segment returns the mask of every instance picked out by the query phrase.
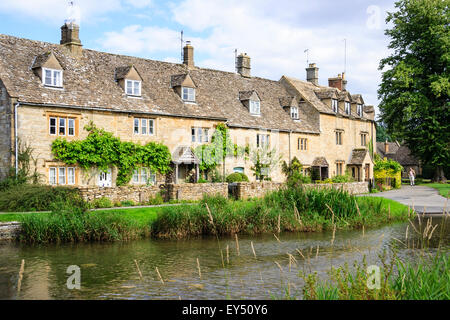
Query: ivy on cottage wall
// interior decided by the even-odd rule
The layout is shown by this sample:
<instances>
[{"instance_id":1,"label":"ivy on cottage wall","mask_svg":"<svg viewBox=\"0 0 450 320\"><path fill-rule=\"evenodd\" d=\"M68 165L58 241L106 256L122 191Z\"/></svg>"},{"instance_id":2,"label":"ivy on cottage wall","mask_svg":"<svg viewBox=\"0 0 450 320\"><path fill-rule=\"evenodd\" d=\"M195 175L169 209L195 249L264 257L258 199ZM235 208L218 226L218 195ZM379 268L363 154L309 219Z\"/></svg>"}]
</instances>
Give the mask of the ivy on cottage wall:
<instances>
[{"instance_id":1,"label":"ivy on cottage wall","mask_svg":"<svg viewBox=\"0 0 450 320\"><path fill-rule=\"evenodd\" d=\"M134 169L139 166L148 167L154 172L165 174L170 171L171 155L167 146L156 142L151 142L145 145L142 145L131 142L123 142L112 134L102 129L98 129L92 122L85 128L89 133L86 139L82 140L68 141L64 138L58 138L52 142L52 151L56 159L61 161L69 165L77 165L86 170L93 168L97 168L105 172L110 167L115 165L118 169L118 174L116 183L118 186L127 184L131 179Z\"/></svg>"},{"instance_id":2,"label":"ivy on cottage wall","mask_svg":"<svg viewBox=\"0 0 450 320\"><path fill-rule=\"evenodd\" d=\"M374 169L374 178L376 179L395 178L395 188L401 188L401 174L403 167L398 162L391 159L382 159L376 154L374 161L375 162Z\"/></svg>"}]
</instances>

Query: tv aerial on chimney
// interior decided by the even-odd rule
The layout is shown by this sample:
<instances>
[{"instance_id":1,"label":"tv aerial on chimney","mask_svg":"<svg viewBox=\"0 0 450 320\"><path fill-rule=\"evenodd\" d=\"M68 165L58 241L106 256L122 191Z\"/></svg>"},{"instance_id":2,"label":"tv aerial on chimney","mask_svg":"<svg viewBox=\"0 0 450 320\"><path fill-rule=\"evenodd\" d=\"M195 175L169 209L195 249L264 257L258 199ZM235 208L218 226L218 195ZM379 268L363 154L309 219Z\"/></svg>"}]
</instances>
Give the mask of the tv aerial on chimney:
<instances>
[{"instance_id":1,"label":"tv aerial on chimney","mask_svg":"<svg viewBox=\"0 0 450 320\"><path fill-rule=\"evenodd\" d=\"M306 52L307 60L307 64L306 64L308 68L309 64L309 49L305 49L304 52L305 54Z\"/></svg>"},{"instance_id":2,"label":"tv aerial on chimney","mask_svg":"<svg viewBox=\"0 0 450 320\"><path fill-rule=\"evenodd\" d=\"M184 60L184 55L183 50L184 42L183 37L184 33L182 29L181 32L181 39L180 37L181 43L181 62L185 61Z\"/></svg>"}]
</instances>

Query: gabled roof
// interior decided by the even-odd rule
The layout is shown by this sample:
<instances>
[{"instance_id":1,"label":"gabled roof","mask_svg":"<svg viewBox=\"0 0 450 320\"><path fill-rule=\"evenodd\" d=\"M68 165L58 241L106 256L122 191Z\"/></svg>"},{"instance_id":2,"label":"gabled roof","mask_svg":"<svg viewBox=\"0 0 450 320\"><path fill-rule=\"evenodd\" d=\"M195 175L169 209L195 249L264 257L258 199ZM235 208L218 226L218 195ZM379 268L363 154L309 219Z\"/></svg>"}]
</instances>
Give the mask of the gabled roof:
<instances>
[{"instance_id":1,"label":"gabled roof","mask_svg":"<svg viewBox=\"0 0 450 320\"><path fill-rule=\"evenodd\" d=\"M352 95L351 96L352 102L359 104L364 104L364 101L361 94L354 94Z\"/></svg>"},{"instance_id":2,"label":"gabled roof","mask_svg":"<svg viewBox=\"0 0 450 320\"><path fill-rule=\"evenodd\" d=\"M398 162L403 166L410 165L419 165L419 160L412 155L409 148L405 145L401 145L397 142L388 142L388 150L389 148L387 155L385 152L385 142L377 142L376 145L377 150L376 151L382 158L386 157L386 158L394 160Z\"/></svg>"},{"instance_id":3,"label":"gabled roof","mask_svg":"<svg viewBox=\"0 0 450 320\"><path fill-rule=\"evenodd\" d=\"M348 164L360 165L363 164L363 163L368 151L367 149L353 149L352 152L350 160Z\"/></svg>"},{"instance_id":4,"label":"gabled roof","mask_svg":"<svg viewBox=\"0 0 450 320\"><path fill-rule=\"evenodd\" d=\"M130 73L132 70L134 71L142 78L140 75L138 70L132 65L127 65L129 66L122 66L116 67L115 72L115 79L119 80L122 79L126 78Z\"/></svg>"},{"instance_id":5,"label":"gabled roof","mask_svg":"<svg viewBox=\"0 0 450 320\"><path fill-rule=\"evenodd\" d=\"M255 90L249 90L247 91L240 91L239 94L239 99L242 101L249 100L253 97L251 96L255 96L260 100L261 100L258 94Z\"/></svg>"},{"instance_id":6,"label":"gabled roof","mask_svg":"<svg viewBox=\"0 0 450 320\"><path fill-rule=\"evenodd\" d=\"M279 98L280 104L280 106L285 107L297 107L298 105L296 98L291 96L286 96L288 97L281 97Z\"/></svg>"},{"instance_id":7,"label":"gabled roof","mask_svg":"<svg viewBox=\"0 0 450 320\"><path fill-rule=\"evenodd\" d=\"M316 89L315 92L319 99L335 99L338 97L337 93L337 89L333 88L318 88L320 89Z\"/></svg>"},{"instance_id":8,"label":"gabled roof","mask_svg":"<svg viewBox=\"0 0 450 320\"><path fill-rule=\"evenodd\" d=\"M352 99L350 93L346 91L340 91L338 94L338 100L341 101L350 101L348 102L352 101Z\"/></svg>"},{"instance_id":9,"label":"gabled roof","mask_svg":"<svg viewBox=\"0 0 450 320\"><path fill-rule=\"evenodd\" d=\"M187 73L183 74L175 75L171 76L171 86L174 87L183 86L196 87L195 83L194 82L190 76L189 73Z\"/></svg>"},{"instance_id":10,"label":"gabled roof","mask_svg":"<svg viewBox=\"0 0 450 320\"><path fill-rule=\"evenodd\" d=\"M47 62L51 61L50 63L55 67L62 68L58 60L51 51L44 52L46 53L36 55L31 67L33 69L44 67L47 63Z\"/></svg>"},{"instance_id":11,"label":"gabled roof","mask_svg":"<svg viewBox=\"0 0 450 320\"><path fill-rule=\"evenodd\" d=\"M43 104L107 110L131 113L135 112L182 117L191 117L227 120L228 126L309 133L320 133L307 121L294 122L279 104L279 97L290 95L280 82L256 77L246 78L236 73L227 72L197 67L191 70L184 65L83 49L81 57L71 56L62 45L24 39L0 34L0 78L10 96L24 103ZM41 81L30 68L36 56L48 51L52 51L64 69L64 91L52 90L44 87ZM130 99L123 90L115 81L116 68L134 65L142 78L142 99ZM181 101L171 85L171 76L189 73L196 86L196 105L188 105ZM264 104L259 117L253 117L237 98L240 91L249 91L256 90Z\"/></svg>"},{"instance_id":12,"label":"gabled roof","mask_svg":"<svg viewBox=\"0 0 450 320\"><path fill-rule=\"evenodd\" d=\"M178 164L182 163L189 164L196 164L200 163L199 159L197 157L190 147L188 146L178 146L175 150L172 155L172 162Z\"/></svg>"},{"instance_id":13,"label":"gabled roof","mask_svg":"<svg viewBox=\"0 0 450 320\"><path fill-rule=\"evenodd\" d=\"M312 163L311 166L328 167L329 165L325 157L316 157Z\"/></svg>"}]
</instances>

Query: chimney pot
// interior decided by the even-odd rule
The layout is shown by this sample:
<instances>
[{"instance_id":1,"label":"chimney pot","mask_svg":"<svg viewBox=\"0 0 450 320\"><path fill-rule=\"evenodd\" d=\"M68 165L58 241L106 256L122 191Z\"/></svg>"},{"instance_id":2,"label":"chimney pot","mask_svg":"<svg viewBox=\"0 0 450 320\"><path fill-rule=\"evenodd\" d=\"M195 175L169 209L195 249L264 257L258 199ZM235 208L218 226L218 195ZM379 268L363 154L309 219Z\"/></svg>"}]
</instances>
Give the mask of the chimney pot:
<instances>
[{"instance_id":1,"label":"chimney pot","mask_svg":"<svg viewBox=\"0 0 450 320\"><path fill-rule=\"evenodd\" d=\"M237 58L236 64L237 63L236 68L237 66L237 71L241 76L250 78L251 76L251 60L247 53L241 53Z\"/></svg>"},{"instance_id":2,"label":"chimney pot","mask_svg":"<svg viewBox=\"0 0 450 320\"><path fill-rule=\"evenodd\" d=\"M347 80L345 80L345 73L341 73L343 74L338 74L338 76L333 78L329 78L328 81L328 86L336 88L342 91L346 91L346 88Z\"/></svg>"},{"instance_id":3,"label":"chimney pot","mask_svg":"<svg viewBox=\"0 0 450 320\"><path fill-rule=\"evenodd\" d=\"M385 150L385 154L388 154L389 150L389 145L387 139L386 140L384 144Z\"/></svg>"}]
</instances>

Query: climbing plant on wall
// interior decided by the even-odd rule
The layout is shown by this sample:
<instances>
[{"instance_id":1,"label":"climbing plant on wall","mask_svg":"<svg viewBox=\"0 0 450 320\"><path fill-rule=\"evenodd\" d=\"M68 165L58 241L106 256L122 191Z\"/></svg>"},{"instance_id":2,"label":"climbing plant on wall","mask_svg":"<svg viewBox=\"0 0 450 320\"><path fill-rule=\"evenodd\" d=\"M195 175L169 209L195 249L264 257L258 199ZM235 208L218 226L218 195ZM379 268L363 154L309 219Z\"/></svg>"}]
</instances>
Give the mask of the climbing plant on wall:
<instances>
[{"instance_id":1,"label":"climbing plant on wall","mask_svg":"<svg viewBox=\"0 0 450 320\"><path fill-rule=\"evenodd\" d=\"M118 137L114 137L113 134L102 129L97 128L92 122L85 128L89 133L86 139L82 140L68 141L63 138L58 138L52 142L52 151L56 159L70 165L76 164L83 169L87 170L91 168L97 168L105 172L111 166L115 166L118 168L117 185L125 185L130 181L134 168L141 166L148 167L153 171L165 174L171 170L170 166L171 156L168 147L160 143L152 142L142 145L131 142L122 142Z\"/></svg>"}]
</instances>

